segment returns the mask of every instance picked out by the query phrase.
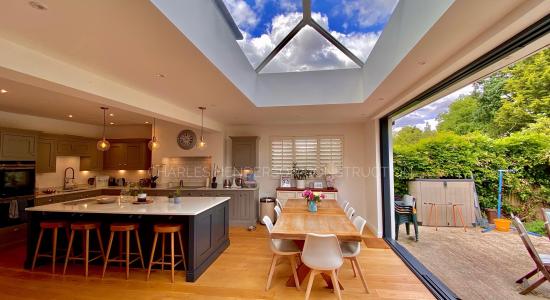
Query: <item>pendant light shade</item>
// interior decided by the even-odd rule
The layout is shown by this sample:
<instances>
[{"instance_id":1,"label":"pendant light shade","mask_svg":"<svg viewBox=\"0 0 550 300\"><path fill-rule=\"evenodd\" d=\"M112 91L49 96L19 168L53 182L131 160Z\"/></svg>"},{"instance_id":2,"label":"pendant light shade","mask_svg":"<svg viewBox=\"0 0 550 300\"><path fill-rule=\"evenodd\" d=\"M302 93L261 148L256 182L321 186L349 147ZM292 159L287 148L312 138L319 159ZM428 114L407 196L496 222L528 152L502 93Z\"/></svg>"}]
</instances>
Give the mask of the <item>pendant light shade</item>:
<instances>
[{"instance_id":1,"label":"pendant light shade","mask_svg":"<svg viewBox=\"0 0 550 300\"><path fill-rule=\"evenodd\" d=\"M152 152L160 147L160 143L158 141L156 137L156 119L154 119L153 122L153 134L152 138L148 143L148 147Z\"/></svg>"},{"instance_id":2,"label":"pendant light shade","mask_svg":"<svg viewBox=\"0 0 550 300\"><path fill-rule=\"evenodd\" d=\"M205 107L199 107L199 108L201 111L201 129L199 143L197 144L197 148L201 150L206 148L207 144L205 140L203 135L203 131L204 123L203 124L204 110L207 108Z\"/></svg>"},{"instance_id":3,"label":"pendant light shade","mask_svg":"<svg viewBox=\"0 0 550 300\"><path fill-rule=\"evenodd\" d=\"M107 141L105 137L106 117L106 110L108 110L108 108L106 107L101 107L101 108L103 111L103 134L102 139L97 142L96 146L97 150L102 151L108 151L110 147L110 145L109 141Z\"/></svg>"}]
</instances>

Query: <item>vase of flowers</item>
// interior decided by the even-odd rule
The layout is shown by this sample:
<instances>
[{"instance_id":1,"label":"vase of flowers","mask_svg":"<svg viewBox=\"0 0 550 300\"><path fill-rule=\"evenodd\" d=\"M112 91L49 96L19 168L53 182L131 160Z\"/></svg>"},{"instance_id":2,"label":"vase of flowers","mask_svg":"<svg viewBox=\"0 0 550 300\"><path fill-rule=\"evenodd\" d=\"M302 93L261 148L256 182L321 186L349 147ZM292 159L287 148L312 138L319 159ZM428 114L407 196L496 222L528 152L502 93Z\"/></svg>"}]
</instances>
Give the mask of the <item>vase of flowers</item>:
<instances>
[{"instance_id":1,"label":"vase of flowers","mask_svg":"<svg viewBox=\"0 0 550 300\"><path fill-rule=\"evenodd\" d=\"M302 193L302 197L306 200L308 207L308 211L313 212L317 212L318 206L320 204L321 200L325 198L324 194L315 194L310 190L306 190Z\"/></svg>"},{"instance_id":2,"label":"vase of flowers","mask_svg":"<svg viewBox=\"0 0 550 300\"><path fill-rule=\"evenodd\" d=\"M316 171L312 170L304 169L300 169L298 168L296 163L293 163L292 171L292 175L293 177L296 181L296 187L299 189L304 189L305 187L305 181L308 177L315 176L317 175Z\"/></svg>"}]
</instances>

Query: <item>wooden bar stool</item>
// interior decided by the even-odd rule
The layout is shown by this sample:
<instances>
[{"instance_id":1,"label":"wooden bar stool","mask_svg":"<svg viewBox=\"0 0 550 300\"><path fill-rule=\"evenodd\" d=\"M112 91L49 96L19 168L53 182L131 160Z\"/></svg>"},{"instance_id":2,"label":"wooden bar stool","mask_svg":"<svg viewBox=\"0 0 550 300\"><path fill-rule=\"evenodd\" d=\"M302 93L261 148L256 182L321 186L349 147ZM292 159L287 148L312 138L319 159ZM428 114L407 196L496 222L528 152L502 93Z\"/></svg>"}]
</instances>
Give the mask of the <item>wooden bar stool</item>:
<instances>
[{"instance_id":1,"label":"wooden bar stool","mask_svg":"<svg viewBox=\"0 0 550 300\"><path fill-rule=\"evenodd\" d=\"M67 239L69 239L69 231L67 222L61 221L44 221L40 223L40 231L34 255L32 264L31 271L33 271L38 257L52 257L52 273L55 273L55 269L57 256L57 250L58 252L57 246L58 230L64 228L66 233ZM47 229L52 229L52 250L51 254L41 253L39 251L44 233Z\"/></svg>"},{"instance_id":2,"label":"wooden bar stool","mask_svg":"<svg viewBox=\"0 0 550 300\"><path fill-rule=\"evenodd\" d=\"M130 265L139 259L141 262L142 268L145 269L141 246L140 241L138 229L139 229L139 224L135 223L114 223L110 225L110 231L111 231L109 240L103 269L102 278L104 277L107 267L109 262L126 262L126 279L130 278L129 277L129 269ZM120 248L119 256L109 260L109 257L115 234L115 232L119 232L119 241L122 242L122 234L126 232L126 249L124 253ZM137 244L138 253L131 253L130 244L130 238L132 231L135 235L135 240ZM134 259L130 261L130 255L137 255Z\"/></svg>"},{"instance_id":3,"label":"wooden bar stool","mask_svg":"<svg viewBox=\"0 0 550 300\"><path fill-rule=\"evenodd\" d=\"M101 258L105 261L104 251L101 237L100 228L100 224L96 222L77 222L70 225L71 229L71 233L64 266L63 275L65 275L67 266L69 260L83 260L85 267L85 277L88 278L88 268L89 262L93 261L99 258ZM71 252L73 244L75 232L79 231L83 233L83 247L81 255L76 256ZM100 249L99 251L89 250L90 238L89 240L90 230L95 230L97 235L98 243ZM89 255L90 252L95 253L99 253L101 254L90 259Z\"/></svg>"},{"instance_id":4,"label":"wooden bar stool","mask_svg":"<svg viewBox=\"0 0 550 300\"><path fill-rule=\"evenodd\" d=\"M171 281L173 284L175 275L174 270L177 265L183 262L184 268L186 270L186 265L183 244L182 240L181 233L182 226L175 224L155 224L154 227L154 232L155 234L148 269L147 276L147 280L149 280L152 265L160 264L162 272L164 269L164 265L171 265ZM158 239L159 234L162 234L161 257L159 260L154 261L154 256ZM165 238L166 234L170 234L171 255L165 255ZM179 246L181 251L181 255L175 255L174 246L174 237L177 232L179 240ZM164 262L165 256L171 256L171 262ZM175 257L182 257L176 264L175 262Z\"/></svg>"}]
</instances>

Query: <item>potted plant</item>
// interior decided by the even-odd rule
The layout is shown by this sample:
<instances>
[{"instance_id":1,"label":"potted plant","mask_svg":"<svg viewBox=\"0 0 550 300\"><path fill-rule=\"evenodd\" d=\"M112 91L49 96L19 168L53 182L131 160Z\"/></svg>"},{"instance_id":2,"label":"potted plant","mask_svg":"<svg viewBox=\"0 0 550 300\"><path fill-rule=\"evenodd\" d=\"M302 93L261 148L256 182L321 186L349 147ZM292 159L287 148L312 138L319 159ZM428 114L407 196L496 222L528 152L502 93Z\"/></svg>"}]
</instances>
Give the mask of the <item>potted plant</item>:
<instances>
[{"instance_id":1,"label":"potted plant","mask_svg":"<svg viewBox=\"0 0 550 300\"><path fill-rule=\"evenodd\" d=\"M137 194L137 201L140 202L144 202L146 201L147 195L143 189L144 188L140 185L138 185Z\"/></svg>"},{"instance_id":2,"label":"potted plant","mask_svg":"<svg viewBox=\"0 0 550 300\"><path fill-rule=\"evenodd\" d=\"M310 189L306 190L302 193L302 197L306 200L308 207L308 211L313 212L317 212L318 205L321 201L321 200L325 198L324 194L321 194L315 195Z\"/></svg>"},{"instance_id":3,"label":"potted plant","mask_svg":"<svg viewBox=\"0 0 550 300\"><path fill-rule=\"evenodd\" d=\"M180 204L182 202L183 198L183 191L182 189L178 187L174 194L174 203L176 204Z\"/></svg>"},{"instance_id":4,"label":"potted plant","mask_svg":"<svg viewBox=\"0 0 550 300\"><path fill-rule=\"evenodd\" d=\"M293 177L296 181L297 188L300 189L304 189L305 187L305 181L308 177L317 175L316 171L312 170L304 169L300 169L297 167L297 163L293 163L292 171L291 172Z\"/></svg>"},{"instance_id":5,"label":"potted plant","mask_svg":"<svg viewBox=\"0 0 550 300\"><path fill-rule=\"evenodd\" d=\"M156 188L157 186L156 180L158 179L158 176L154 175L156 176L151 176L150 179L150 187L152 188Z\"/></svg>"}]
</instances>

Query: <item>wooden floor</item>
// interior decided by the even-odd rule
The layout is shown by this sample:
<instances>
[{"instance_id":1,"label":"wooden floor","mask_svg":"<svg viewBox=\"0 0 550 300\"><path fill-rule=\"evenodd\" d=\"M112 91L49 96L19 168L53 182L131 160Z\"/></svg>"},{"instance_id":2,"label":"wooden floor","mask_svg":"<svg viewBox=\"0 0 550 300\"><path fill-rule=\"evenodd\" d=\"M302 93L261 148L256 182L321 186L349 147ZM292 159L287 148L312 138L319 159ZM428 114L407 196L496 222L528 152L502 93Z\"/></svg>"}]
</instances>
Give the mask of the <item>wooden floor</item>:
<instances>
[{"instance_id":1,"label":"wooden floor","mask_svg":"<svg viewBox=\"0 0 550 300\"><path fill-rule=\"evenodd\" d=\"M68 276L51 275L47 266L41 267L32 273L22 268L24 245L0 250L0 299L114 299L118 300L127 299L137 300L142 299L303 299L305 287L300 292L283 284L291 273L288 263L284 262L277 266L272 287L268 292L264 291L271 255L268 245L267 232L264 226L258 226L258 231L250 232L240 228L230 228L231 245L205 273L194 283L185 283L182 272L176 273L176 283L171 285L168 272L153 271L150 282L145 281L146 272L141 270L131 270L130 280L124 280L124 272L115 267L110 267L105 279L99 279L100 268L95 266L91 268L89 280L85 280L78 267L70 268ZM371 291L368 295L364 293L359 278L354 278L349 262L344 267L339 278L345 289L343 293L343 299L434 299L430 293L390 249L363 248L359 261L364 271ZM336 299L332 291L323 287L322 279L316 279L310 299Z\"/></svg>"},{"instance_id":2,"label":"wooden floor","mask_svg":"<svg viewBox=\"0 0 550 300\"><path fill-rule=\"evenodd\" d=\"M436 232L434 227L419 226L420 232L419 242L415 242L412 236L407 238L404 224L400 229L399 242L462 299L533 299L550 298L550 283L546 282L527 296L523 296L517 293L524 288L514 281L533 269L535 265L529 256L518 234L514 231L507 233L495 231L483 233L479 230L469 229L466 233L460 228L441 227ZM541 237L529 236L540 253L550 253L550 242L547 237ZM535 277L529 281L534 283Z\"/></svg>"}]
</instances>

